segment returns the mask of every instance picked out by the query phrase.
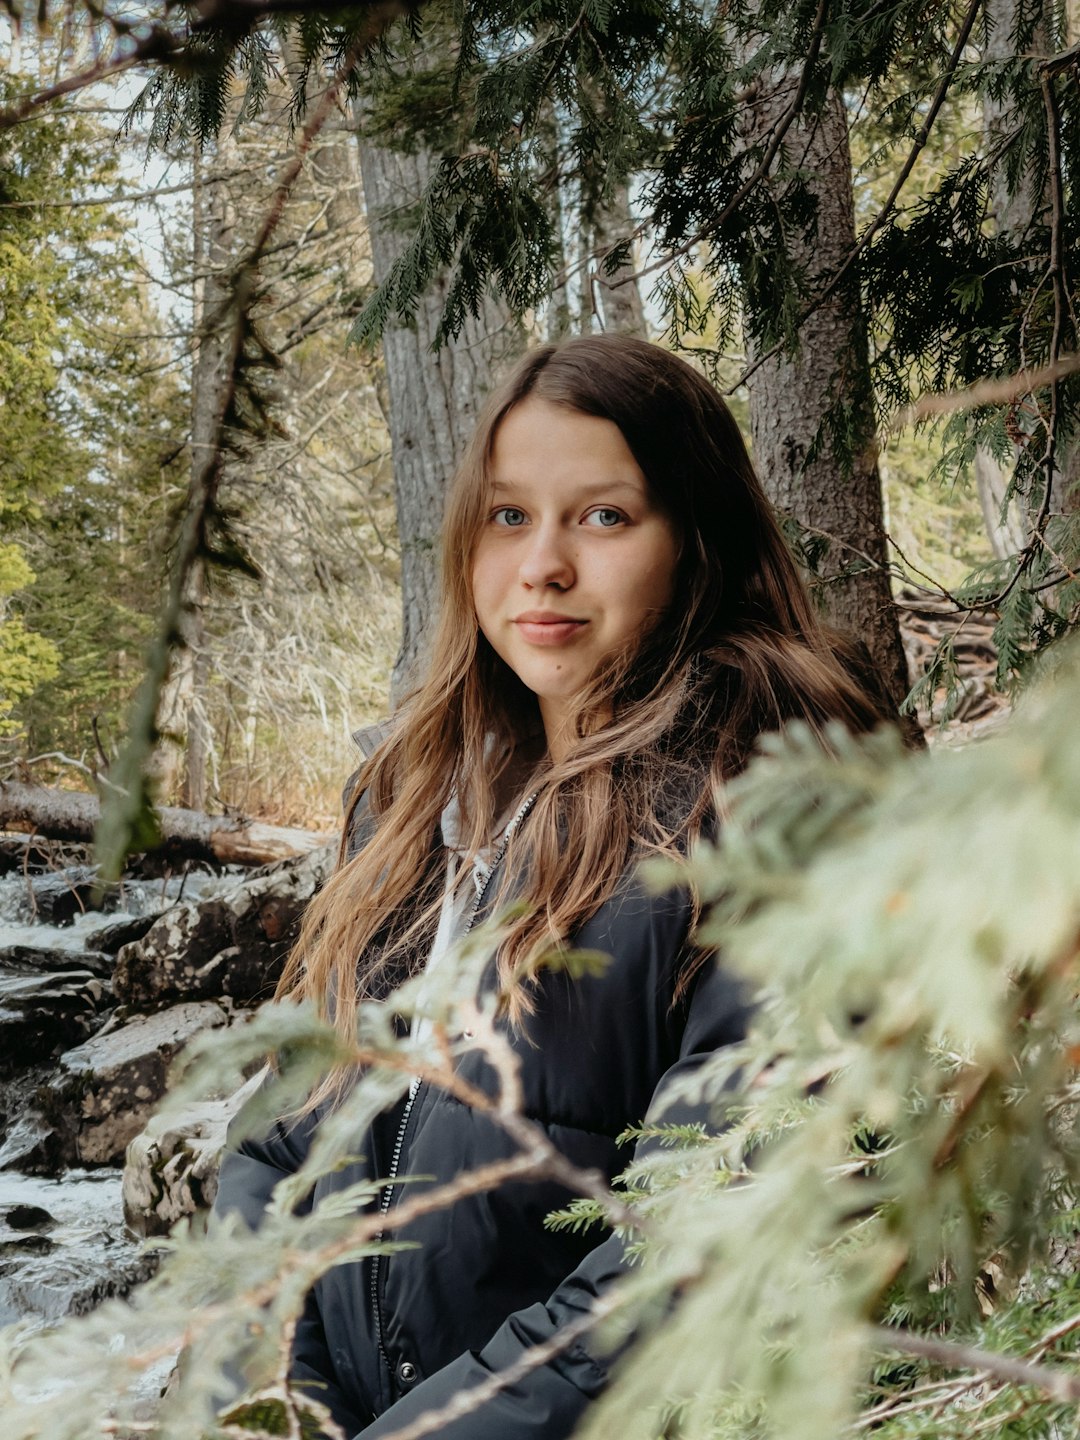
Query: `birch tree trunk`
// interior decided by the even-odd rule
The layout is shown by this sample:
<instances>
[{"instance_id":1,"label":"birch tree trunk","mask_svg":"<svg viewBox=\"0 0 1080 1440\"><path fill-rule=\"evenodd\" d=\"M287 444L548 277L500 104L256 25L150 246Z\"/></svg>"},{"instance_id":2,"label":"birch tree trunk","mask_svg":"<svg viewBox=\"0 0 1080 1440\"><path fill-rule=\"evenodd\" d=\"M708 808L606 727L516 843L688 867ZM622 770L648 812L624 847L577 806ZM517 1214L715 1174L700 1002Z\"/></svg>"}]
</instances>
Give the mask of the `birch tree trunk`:
<instances>
[{"instance_id":1,"label":"birch tree trunk","mask_svg":"<svg viewBox=\"0 0 1080 1440\"><path fill-rule=\"evenodd\" d=\"M478 318L469 318L459 336L434 354L431 348L447 291L444 282L431 287L419 302L413 327L393 326L386 331L382 341L389 401L389 421L401 557L402 641L392 678L391 694L395 705L415 680L424 659L438 605L438 548L447 488L473 430L477 414L488 391L523 345L521 330L493 300L486 301ZM384 279L402 247L402 232L396 218L411 208L423 194L437 161L421 147L409 155L366 140L360 127L361 172L376 284Z\"/></svg>"},{"instance_id":2,"label":"birch tree trunk","mask_svg":"<svg viewBox=\"0 0 1080 1440\"><path fill-rule=\"evenodd\" d=\"M889 583L881 484L865 319L856 289L843 286L808 318L801 330L799 352L794 359L779 356L765 362L748 381L754 460L772 502L828 544L814 584L827 620L863 639L889 693L898 705L910 687L907 663ZM851 167L846 117L841 99L834 93L820 116L794 122L784 143L804 169L814 173L809 185L818 205L816 230L791 236L792 255L812 279L838 270L855 241ZM767 136L790 104L793 85L780 80L770 89L763 89L753 104L749 139ZM856 436L850 467L835 455L827 435L810 456L826 411L837 397L847 406L849 432Z\"/></svg>"},{"instance_id":3,"label":"birch tree trunk","mask_svg":"<svg viewBox=\"0 0 1080 1440\"><path fill-rule=\"evenodd\" d=\"M1018 552L1028 540L1027 519L1023 505L1014 496L1003 511L1005 496L1017 463L1018 451L1014 445L1011 456L1003 462L986 446L978 446L975 459L975 481L988 538L996 558L1003 559ZM993 188L992 213L996 232L1018 245L1047 198L1038 188L1030 166L1025 170L1015 191L1009 190L1003 161L998 167ZM1014 33L1018 17L1018 0L984 0L985 42L983 60L1003 64L1015 58ZM984 144L992 152L1017 122L1010 97L985 94L983 102ZM1048 53L1049 28L1045 21L1039 27L1042 48Z\"/></svg>"},{"instance_id":4,"label":"birch tree trunk","mask_svg":"<svg viewBox=\"0 0 1080 1440\"><path fill-rule=\"evenodd\" d=\"M611 275L604 275L597 264L593 284L599 289L605 329L648 339L647 325L639 287L635 275L635 265L632 252L625 262ZM616 186L610 202L597 217L595 232L595 252L600 257L613 246L631 238L635 227L631 210L628 183L624 181Z\"/></svg>"}]
</instances>

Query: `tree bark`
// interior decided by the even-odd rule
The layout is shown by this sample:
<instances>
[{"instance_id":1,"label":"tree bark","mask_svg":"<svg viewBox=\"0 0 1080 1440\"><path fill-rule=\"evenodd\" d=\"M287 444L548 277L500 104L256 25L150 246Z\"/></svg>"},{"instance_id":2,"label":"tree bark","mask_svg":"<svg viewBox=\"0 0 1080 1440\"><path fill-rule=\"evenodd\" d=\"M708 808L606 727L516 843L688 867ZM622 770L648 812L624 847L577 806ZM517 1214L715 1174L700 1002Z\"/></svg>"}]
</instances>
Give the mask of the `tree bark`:
<instances>
[{"instance_id":1,"label":"tree bark","mask_svg":"<svg viewBox=\"0 0 1080 1440\"><path fill-rule=\"evenodd\" d=\"M772 503L828 545L817 574L810 579L827 620L864 641L889 693L898 706L911 685L889 581L877 439L865 319L855 287L844 285L809 317L801 329L799 351L793 358L778 356L765 362L748 381L754 459ZM846 115L840 97L833 93L820 116L796 120L787 134L786 145L813 178L809 184L818 206L816 228L791 237L792 258L805 269L810 281L836 271L854 245L854 209ZM747 138L757 140L769 134L791 102L792 84L781 82L761 91L753 105ZM826 435L810 458L826 410L837 397L847 406L849 432L855 436L850 464L837 457Z\"/></svg>"},{"instance_id":2,"label":"tree bark","mask_svg":"<svg viewBox=\"0 0 1080 1440\"><path fill-rule=\"evenodd\" d=\"M309 852L332 841L336 836L287 827L278 827L247 820L211 816L183 808L156 807L164 848L180 857L244 865L262 865ZM0 829L29 832L52 840L92 843L101 805L96 795L10 781L0 783Z\"/></svg>"},{"instance_id":3,"label":"tree bark","mask_svg":"<svg viewBox=\"0 0 1080 1440\"><path fill-rule=\"evenodd\" d=\"M1020 509L1014 498L1003 511L1009 476L1006 469L990 450L983 446L978 446L975 453L974 468L976 487L985 527L994 555L999 559L1004 559L1022 549L1027 540L1027 534Z\"/></svg>"},{"instance_id":4,"label":"tree bark","mask_svg":"<svg viewBox=\"0 0 1080 1440\"><path fill-rule=\"evenodd\" d=\"M493 300L486 301L478 318L469 317L460 335L435 353L431 350L447 288L442 280L420 298L413 326L394 325L385 332L382 343L389 400L389 420L401 559L403 639L392 677L391 698L396 704L415 681L424 659L438 605L438 552L446 491L471 435L486 393L522 346L522 331ZM382 282L402 248L402 232L396 217L409 210L422 196L438 160L422 148L408 154L366 140L360 128L361 172L376 284Z\"/></svg>"},{"instance_id":5,"label":"tree bark","mask_svg":"<svg viewBox=\"0 0 1080 1440\"><path fill-rule=\"evenodd\" d=\"M987 534L995 555L1002 560L1022 549L1028 539L1024 509L1017 498L1011 499L1006 514L1002 515L1002 503L1020 452L1013 445L1011 463L1003 463L987 447L979 445L975 454L975 480ZM994 176L991 211L996 232L1018 246L1047 200L1044 192L1036 188L1035 176L1030 165L1023 172L1015 192L1010 189L1003 159ZM983 61L1002 64L1015 59L1014 30L1018 16L1018 0L984 0L985 39ZM985 146L991 152L1018 123L1010 96L996 97L987 91L983 99L983 125ZM1049 15L1036 32L1042 49L1049 54ZM1059 476L1054 489L1061 488ZM1035 511L1040 507L1036 496Z\"/></svg>"},{"instance_id":6,"label":"tree bark","mask_svg":"<svg viewBox=\"0 0 1080 1440\"><path fill-rule=\"evenodd\" d=\"M206 184L201 159L196 155L193 188L193 271L195 276L194 345L192 366L190 467L193 476L201 475L214 439L219 401L225 381L226 357L231 338L231 320L217 324L228 296L226 278L232 254L236 215L228 184ZM210 675L205 622L207 587L205 564L200 559L188 575L180 624L180 645L174 650L168 677L158 706L158 729L166 738L154 765L156 785L164 796L179 794L186 805L198 810L205 808L208 790L208 769L212 741L205 697ZM214 158L216 167L236 165L235 142L223 135Z\"/></svg>"},{"instance_id":7,"label":"tree bark","mask_svg":"<svg viewBox=\"0 0 1080 1440\"><path fill-rule=\"evenodd\" d=\"M597 265L593 284L599 289L605 329L648 339L648 329L639 287L635 275L633 253L612 275L604 275ZM615 186L610 201L597 217L595 232L595 249L598 256L631 236L635 228L631 211L628 182L624 181Z\"/></svg>"}]
</instances>

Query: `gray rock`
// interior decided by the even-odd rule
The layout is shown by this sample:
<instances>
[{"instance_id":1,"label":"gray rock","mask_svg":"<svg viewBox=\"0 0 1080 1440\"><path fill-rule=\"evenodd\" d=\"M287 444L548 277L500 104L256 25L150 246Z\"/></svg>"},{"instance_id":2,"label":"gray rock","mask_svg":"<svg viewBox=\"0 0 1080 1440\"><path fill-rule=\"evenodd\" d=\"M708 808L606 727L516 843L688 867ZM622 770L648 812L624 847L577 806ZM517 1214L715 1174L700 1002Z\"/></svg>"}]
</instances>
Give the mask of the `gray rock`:
<instances>
[{"instance_id":1,"label":"gray rock","mask_svg":"<svg viewBox=\"0 0 1080 1440\"><path fill-rule=\"evenodd\" d=\"M46 1066L37 1067L8 1080L0 1081L0 1191L6 1183L4 1173L16 1170L26 1175L55 1175L74 1161L74 1118L59 1110L51 1102L53 1097L49 1085L55 1074L56 1062L51 1060Z\"/></svg>"},{"instance_id":2,"label":"gray rock","mask_svg":"<svg viewBox=\"0 0 1080 1440\"><path fill-rule=\"evenodd\" d=\"M130 1231L147 1237L168 1233L179 1219L210 1209L216 1195L218 1175L228 1124L261 1078L259 1074L226 1100L205 1101L178 1115L152 1117L144 1130L129 1143L125 1160L122 1191L124 1215Z\"/></svg>"},{"instance_id":3,"label":"gray rock","mask_svg":"<svg viewBox=\"0 0 1080 1440\"><path fill-rule=\"evenodd\" d=\"M199 1031L229 1023L225 1008L207 1001L177 1005L167 1011L140 1017L99 1035L60 1057L61 1074L51 1086L55 1106L75 1115L74 1147L78 1162L87 1166L122 1163L126 1146L145 1125L151 1110L164 1094L168 1068L176 1053Z\"/></svg>"},{"instance_id":4,"label":"gray rock","mask_svg":"<svg viewBox=\"0 0 1080 1440\"><path fill-rule=\"evenodd\" d=\"M0 961L0 1075L9 1075L50 1059L65 1047L86 1039L99 1021L98 1014L110 1000L102 979L86 966L78 966L79 954L65 955L56 971L41 971L33 961L57 959L48 952L27 951L31 959L20 958L16 953L27 948L15 946Z\"/></svg>"},{"instance_id":5,"label":"gray rock","mask_svg":"<svg viewBox=\"0 0 1080 1440\"><path fill-rule=\"evenodd\" d=\"M121 947L132 942L142 939L158 920L158 913L129 916L113 921L91 931L86 937L96 949L110 956L115 956Z\"/></svg>"},{"instance_id":6,"label":"gray rock","mask_svg":"<svg viewBox=\"0 0 1080 1440\"><path fill-rule=\"evenodd\" d=\"M197 903L178 905L159 918L142 940L123 946L119 952L113 976L114 993L120 1002L141 1011L160 1008L182 999L227 997L240 1005L250 1005L270 997L295 936L303 909L332 870L334 850L329 846L254 872L220 895Z\"/></svg>"},{"instance_id":7,"label":"gray rock","mask_svg":"<svg viewBox=\"0 0 1080 1440\"><path fill-rule=\"evenodd\" d=\"M2 1213L2 1219L10 1229L18 1231L49 1229L56 1224L55 1216L41 1206L30 1204L15 1204Z\"/></svg>"},{"instance_id":8,"label":"gray rock","mask_svg":"<svg viewBox=\"0 0 1080 1440\"><path fill-rule=\"evenodd\" d=\"M74 1118L61 1115L49 1119L35 1106L5 1122L3 1142L0 1146L0 1172L15 1171L34 1176L54 1176L74 1162Z\"/></svg>"},{"instance_id":9,"label":"gray rock","mask_svg":"<svg viewBox=\"0 0 1080 1440\"><path fill-rule=\"evenodd\" d=\"M75 970L88 970L100 978L110 978L113 967L113 960L98 943L98 934L91 937L96 948L83 950L35 945L15 944L0 946L0 968L19 969L26 971L49 972Z\"/></svg>"},{"instance_id":10,"label":"gray rock","mask_svg":"<svg viewBox=\"0 0 1080 1440\"><path fill-rule=\"evenodd\" d=\"M63 926L71 923L75 917L91 909L100 909L101 905L95 895L97 873L93 866L72 866L61 870L28 876L26 880L26 892L20 906L21 917L38 923Z\"/></svg>"}]
</instances>

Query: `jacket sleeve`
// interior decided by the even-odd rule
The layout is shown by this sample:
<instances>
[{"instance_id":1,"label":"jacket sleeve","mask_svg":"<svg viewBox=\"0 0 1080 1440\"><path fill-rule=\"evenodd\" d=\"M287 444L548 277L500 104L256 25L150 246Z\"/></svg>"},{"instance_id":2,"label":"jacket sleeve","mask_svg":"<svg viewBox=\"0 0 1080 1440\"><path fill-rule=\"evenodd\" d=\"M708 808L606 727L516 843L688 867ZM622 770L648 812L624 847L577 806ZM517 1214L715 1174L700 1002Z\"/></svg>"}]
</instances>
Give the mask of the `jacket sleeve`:
<instances>
[{"instance_id":1,"label":"jacket sleeve","mask_svg":"<svg viewBox=\"0 0 1080 1440\"><path fill-rule=\"evenodd\" d=\"M243 1140L235 1149L227 1149L222 1161L213 1215L239 1214L249 1228L257 1231L276 1184L300 1168L310 1143L313 1121L310 1115L288 1128L279 1120L265 1138ZM348 1402L336 1379L315 1292L308 1295L294 1335L290 1376L295 1385L323 1403L348 1437L354 1435L368 1420ZM238 1394L246 1388L243 1377L236 1372L232 1377ZM310 1209L310 1199L296 1209L298 1214Z\"/></svg>"},{"instance_id":2,"label":"jacket sleeve","mask_svg":"<svg viewBox=\"0 0 1080 1440\"><path fill-rule=\"evenodd\" d=\"M527 1349L554 1338L561 1326L580 1317L624 1271L627 1265L621 1240L614 1234L594 1249L546 1301L511 1314L481 1351L465 1353L421 1383L355 1436L355 1440L382 1440L427 1411L443 1408L456 1393L477 1386L514 1364ZM571 1434L589 1402L598 1397L607 1382L607 1368L580 1341L460 1419L438 1428L437 1440L563 1440ZM683 1101L661 1104L672 1085L701 1066L715 1050L742 1039L750 1011L739 983L717 966L709 964L698 974L691 997L678 1060L658 1084L648 1114L666 1123L688 1123L710 1119L705 1109Z\"/></svg>"}]
</instances>

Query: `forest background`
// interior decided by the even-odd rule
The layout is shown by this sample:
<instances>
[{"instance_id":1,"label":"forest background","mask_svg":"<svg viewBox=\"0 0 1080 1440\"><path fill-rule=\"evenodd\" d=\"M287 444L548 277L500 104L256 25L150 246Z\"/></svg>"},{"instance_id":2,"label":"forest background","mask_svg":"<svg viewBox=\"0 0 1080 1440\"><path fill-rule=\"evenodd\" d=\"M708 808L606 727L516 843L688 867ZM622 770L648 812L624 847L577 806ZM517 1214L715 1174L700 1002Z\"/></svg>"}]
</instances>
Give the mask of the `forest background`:
<instances>
[{"instance_id":1,"label":"forest background","mask_svg":"<svg viewBox=\"0 0 1080 1440\"><path fill-rule=\"evenodd\" d=\"M1075 460L1068 384L1033 390L1007 380L1000 402L937 416L925 393L1055 365L1072 349L1066 157L1074 123L1070 63L1061 60L1053 123L1035 57L1076 39L1069 11L997 0L964 14L939 5L822 7L741 6L726 37L708 16L603 9L523 21L479 8L395 24L325 115L257 266L250 316L260 363L254 420L226 458L185 576L171 672L156 711L156 795L314 825L331 823L351 729L387 711L390 668L399 695L434 603L434 543L441 498L481 398L522 344L590 328L630 329L692 352L730 397L826 611L865 639L898 704L911 689L952 713L962 698L950 636L926 671L902 656L894 601L902 589L998 624L999 685L1013 686L1028 658L1075 619L1066 497ZM2 84L18 123L4 128L3 396L7 423L0 668L5 750L47 779L112 762L164 594L180 518L207 458L228 376L229 295L308 115L367 13L318 11L230 38L226 10L198 10L199 73L144 68L162 34L116 18L95 30L76 9L17 37ZM87 85L34 104L69 81L93 46L107 46Z\"/></svg>"},{"instance_id":2,"label":"forest background","mask_svg":"<svg viewBox=\"0 0 1080 1440\"><path fill-rule=\"evenodd\" d=\"M318 6L211 1L161 10L7 6L13 40L0 119L0 383L4 420L0 710L11 763L44 778L110 769L118 793L103 839L107 865L144 837L149 795L303 821L330 819L352 728L405 687L431 612L440 497L485 390L524 343L592 328L632 329L688 351L732 397L761 472L826 613L859 633L893 695L948 715L964 702L952 632L919 675L901 648L898 607L930 594L963 626L991 617L1001 688L1014 694L1064 656L1080 611L1075 281L1080 39L1075 5L1034 0L637 3ZM702 862L726 958L764 986L763 1020L741 1062L758 1087L736 1129L629 1183L677 1259L640 1286L630 1313L655 1318L673 1293L696 1295L656 1332L598 1423L653 1434L658 1394L669 1404L665 1433L833 1436L846 1424L893 1433L1065 1434L1075 1417L1075 1172L1078 772L1075 681L1032 701L1031 720L946 766L854 746L833 769L796 737L751 772L719 855ZM326 1036L277 1016L246 1039L325 1059ZM627 1217L620 1200L594 1195L564 1223ZM836 940L836 895L848 897L844 940Z\"/></svg>"}]
</instances>

